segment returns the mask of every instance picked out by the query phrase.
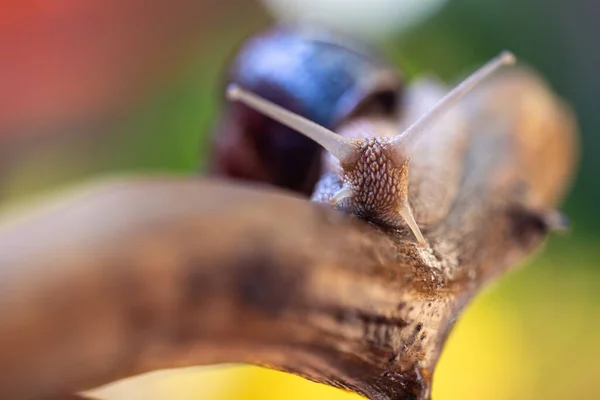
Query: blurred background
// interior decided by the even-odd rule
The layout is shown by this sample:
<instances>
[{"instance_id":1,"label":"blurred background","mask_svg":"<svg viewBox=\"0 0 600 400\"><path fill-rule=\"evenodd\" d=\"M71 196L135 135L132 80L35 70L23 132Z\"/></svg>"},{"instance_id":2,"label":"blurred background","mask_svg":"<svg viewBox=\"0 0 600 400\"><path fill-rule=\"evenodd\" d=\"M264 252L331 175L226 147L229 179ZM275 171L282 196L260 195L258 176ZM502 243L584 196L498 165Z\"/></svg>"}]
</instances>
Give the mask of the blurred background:
<instances>
[{"instance_id":1,"label":"blurred background","mask_svg":"<svg viewBox=\"0 0 600 400\"><path fill-rule=\"evenodd\" d=\"M6 205L105 175L159 171L190 175L204 168L207 139L221 109L223 77L228 62L243 39L279 20L316 22L377 44L408 78L430 71L450 81L504 49L512 49L520 59L540 70L554 88L577 112L582 134L582 161L574 188L564 208L574 223L570 235L551 237L542 250L480 296L468 308L455 327L443 354L434 381L435 400L568 399L600 399L600 264L600 185L597 178L600 173L600 115L597 98L600 91L600 54L596 38L600 37L600 2L593 0L278 0L251 1L235 0L88 0L25 0L3 3L0 26L0 203ZM93 392L104 399L265 399L359 399L354 395L287 375L253 367L223 366L154 373L120 382Z\"/></svg>"}]
</instances>

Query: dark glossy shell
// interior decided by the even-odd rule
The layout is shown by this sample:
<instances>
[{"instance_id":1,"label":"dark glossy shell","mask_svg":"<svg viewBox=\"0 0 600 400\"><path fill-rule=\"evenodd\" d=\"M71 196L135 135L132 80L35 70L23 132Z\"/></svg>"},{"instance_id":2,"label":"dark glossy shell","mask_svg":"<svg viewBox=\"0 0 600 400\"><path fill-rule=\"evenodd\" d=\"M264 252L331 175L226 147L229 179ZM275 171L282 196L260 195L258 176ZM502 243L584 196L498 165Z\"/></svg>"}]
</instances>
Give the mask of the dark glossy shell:
<instances>
[{"instance_id":1,"label":"dark glossy shell","mask_svg":"<svg viewBox=\"0 0 600 400\"><path fill-rule=\"evenodd\" d=\"M332 130L343 121L357 114L370 113L382 113L393 114L397 111L401 83L398 73L389 67L376 56L355 45L343 43L333 35L278 27L249 39L241 48L230 68L228 82L234 82L294 112L304 116ZM213 136L212 167L213 172L237 178L266 182L307 194L311 193L320 171L320 147L311 140L284 126L239 104L226 103L225 110Z\"/></svg>"}]
</instances>

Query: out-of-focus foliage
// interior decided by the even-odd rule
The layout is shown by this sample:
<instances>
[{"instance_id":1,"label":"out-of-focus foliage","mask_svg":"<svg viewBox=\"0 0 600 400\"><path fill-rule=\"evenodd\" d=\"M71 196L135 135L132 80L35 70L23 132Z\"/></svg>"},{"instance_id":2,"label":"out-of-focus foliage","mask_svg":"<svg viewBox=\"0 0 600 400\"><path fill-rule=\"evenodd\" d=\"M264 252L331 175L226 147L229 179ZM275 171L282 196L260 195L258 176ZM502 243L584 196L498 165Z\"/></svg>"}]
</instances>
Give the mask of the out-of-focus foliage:
<instances>
[{"instance_id":1,"label":"out-of-focus foliage","mask_svg":"<svg viewBox=\"0 0 600 400\"><path fill-rule=\"evenodd\" d=\"M583 161L576 185L565 208L573 221L573 232L567 236L553 237L543 251L478 297L460 318L445 349L434 381L434 395L437 400L564 399L600 399L600 309L599 228L600 185L596 184L600 168L600 136L595 134L600 128L597 98L600 88L600 56L595 39L600 36L597 1L589 0L451 0L434 16L407 33L387 38L382 44L393 62L402 67L408 77L424 72L433 72L448 80L455 78L505 48L511 49L523 60L542 72L558 92L576 109L583 136ZM0 137L13 134L64 138L59 140L31 140L33 150L20 152L0 178L0 200L17 201L24 196L98 175L144 171L195 173L204 160L206 139L220 107L224 68L235 46L246 36L266 25L267 19L260 4L230 0L190 2L179 0L159 9L165 19L171 6L175 10L169 18L177 21L193 3L194 10L211 10L210 19L197 11L197 23L170 24L168 39L156 41L166 27L160 16L127 30L142 13L129 10L103 14L106 33L113 24L110 15L121 16L121 36L108 41L88 42L89 58L94 54L94 42L129 50L102 53L119 55L94 70L104 85L90 85L90 90L103 86L103 102L84 102L85 109L64 94L61 87L39 87L46 100L35 98L35 90L19 100L21 118L10 118L10 127L0 124ZM97 392L109 399L203 399L207 400L294 399L352 399L358 396L276 372L250 367L211 367L153 374L119 383ZM95 34L84 30L100 20L62 12L75 2L63 1L56 20L37 35L52 33L52 29L76 29L58 40L75 40L78 28L82 36ZM32 64L30 73L69 74L74 78L62 80L85 85L87 80L76 78L89 60L59 53L74 48L56 45L52 60L81 60L79 65L52 63L53 70L45 70L46 62ZM4 11L4 22L25 23L29 1ZM136 76L135 95L122 99L128 80L102 79L110 69L112 76ZM51 114L46 107L43 114L32 114L42 106L56 103L68 108L71 100L74 113ZM147 58L126 43L144 43L144 37L152 44L143 48L156 56ZM160 58L163 62L160 74L145 67ZM97 2L97 8L118 7L125 2ZM0 70L1 82L21 69ZM10 79L14 93L19 93L17 76ZM42 51L22 44L18 51ZM78 18L79 24L65 24L66 18ZM127 34L142 35L137 41L127 40ZM168 54L168 64L155 54ZM38 17L47 22L48 12ZM1 35L10 43L11 35Z\"/></svg>"},{"instance_id":2,"label":"out-of-focus foliage","mask_svg":"<svg viewBox=\"0 0 600 400\"><path fill-rule=\"evenodd\" d=\"M289 24L298 22L326 26L339 32L349 32L353 35L357 35L378 38L384 38L396 33L403 33L415 26L440 8L448 0L387 0L347 1L343 3L338 0L261 0L271 10L277 19Z\"/></svg>"}]
</instances>

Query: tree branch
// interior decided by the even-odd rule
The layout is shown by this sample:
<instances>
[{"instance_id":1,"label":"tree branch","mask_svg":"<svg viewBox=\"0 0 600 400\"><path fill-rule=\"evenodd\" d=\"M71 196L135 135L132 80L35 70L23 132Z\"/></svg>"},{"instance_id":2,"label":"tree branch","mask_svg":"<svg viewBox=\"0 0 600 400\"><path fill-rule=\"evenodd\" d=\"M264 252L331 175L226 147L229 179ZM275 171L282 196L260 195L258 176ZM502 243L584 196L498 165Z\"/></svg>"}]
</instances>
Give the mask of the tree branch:
<instances>
[{"instance_id":1,"label":"tree branch","mask_svg":"<svg viewBox=\"0 0 600 400\"><path fill-rule=\"evenodd\" d=\"M0 398L41 399L85 390L128 376L158 369L230 362L247 362L293 372L314 380L357 391L373 399L428 399L433 371L449 329L462 308L484 284L532 251L544 239L546 228L538 202L531 208L533 194L562 192L566 179L556 180L552 188L536 186L535 172L524 170L525 159L514 139L528 132L503 123L510 119L480 98L471 124L473 131L460 194L448 216L440 224L423 230L430 246L420 250L408 231L389 231L326 207L270 189L191 179L158 178L121 181L100 185L16 220L6 220L0 226ZM546 143L573 142L568 123L554 136L545 132ZM566 176L572 164L559 161L550 164L542 173ZM551 207L560 197L547 195L544 206ZM573 146L562 146L566 156L571 156Z\"/></svg>"}]
</instances>

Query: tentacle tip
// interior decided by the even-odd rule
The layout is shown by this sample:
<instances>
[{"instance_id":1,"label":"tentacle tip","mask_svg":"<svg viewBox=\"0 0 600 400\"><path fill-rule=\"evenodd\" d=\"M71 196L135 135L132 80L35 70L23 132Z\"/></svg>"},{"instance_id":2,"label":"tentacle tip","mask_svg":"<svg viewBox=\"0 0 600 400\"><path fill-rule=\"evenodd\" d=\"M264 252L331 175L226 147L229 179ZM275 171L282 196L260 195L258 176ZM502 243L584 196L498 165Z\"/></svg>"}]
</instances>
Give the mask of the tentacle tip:
<instances>
[{"instance_id":1,"label":"tentacle tip","mask_svg":"<svg viewBox=\"0 0 600 400\"><path fill-rule=\"evenodd\" d=\"M420 229L418 227L415 229L411 229L415 237L418 247L422 249L426 247L427 246L427 242L424 237Z\"/></svg>"},{"instance_id":2,"label":"tentacle tip","mask_svg":"<svg viewBox=\"0 0 600 400\"><path fill-rule=\"evenodd\" d=\"M500 55L500 59L503 65L513 65L515 64L517 60L515 55L511 51L505 50Z\"/></svg>"},{"instance_id":3,"label":"tentacle tip","mask_svg":"<svg viewBox=\"0 0 600 400\"><path fill-rule=\"evenodd\" d=\"M228 100L235 101L239 99L241 95L241 88L236 84L231 83L233 84L229 84L226 90L226 96Z\"/></svg>"}]
</instances>

